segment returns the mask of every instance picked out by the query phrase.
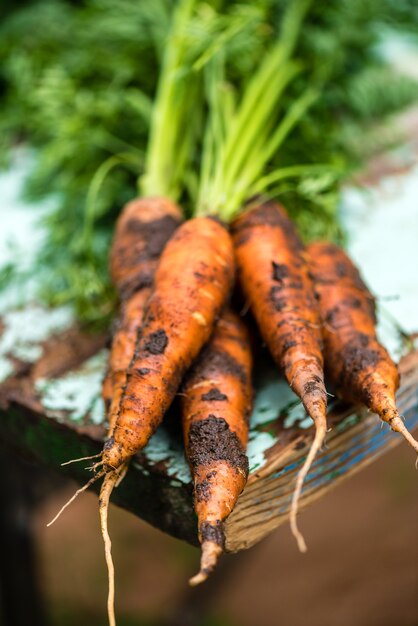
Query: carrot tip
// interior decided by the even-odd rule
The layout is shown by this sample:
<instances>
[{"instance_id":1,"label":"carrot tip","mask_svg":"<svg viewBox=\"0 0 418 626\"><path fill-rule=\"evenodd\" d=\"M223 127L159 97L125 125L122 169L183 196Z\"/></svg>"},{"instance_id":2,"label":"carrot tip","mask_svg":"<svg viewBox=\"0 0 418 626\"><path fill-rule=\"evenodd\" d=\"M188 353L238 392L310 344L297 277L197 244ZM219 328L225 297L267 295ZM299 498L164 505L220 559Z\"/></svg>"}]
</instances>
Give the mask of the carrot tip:
<instances>
[{"instance_id":1,"label":"carrot tip","mask_svg":"<svg viewBox=\"0 0 418 626\"><path fill-rule=\"evenodd\" d=\"M202 571L200 571L200 572L191 578L189 580L189 585L193 587L198 585L206 581L208 577L208 574Z\"/></svg>"},{"instance_id":2,"label":"carrot tip","mask_svg":"<svg viewBox=\"0 0 418 626\"><path fill-rule=\"evenodd\" d=\"M409 431L403 422L399 415L396 415L389 420L390 426L392 430L401 434L404 438L418 454L418 442Z\"/></svg>"},{"instance_id":3,"label":"carrot tip","mask_svg":"<svg viewBox=\"0 0 418 626\"><path fill-rule=\"evenodd\" d=\"M303 535L300 531L297 524L296 512L292 512L290 522L291 531L296 540L298 547L299 551L303 553L307 552L307 546Z\"/></svg>"},{"instance_id":4,"label":"carrot tip","mask_svg":"<svg viewBox=\"0 0 418 626\"><path fill-rule=\"evenodd\" d=\"M303 465L296 478L296 484L292 500L290 511L290 523L291 531L297 542L298 548L303 553L307 551L306 543L302 534L298 529L297 520L298 507L304 481L312 465L316 455L319 451L324 442L327 430L326 417L324 416L315 422L316 428L315 436L309 452Z\"/></svg>"},{"instance_id":5,"label":"carrot tip","mask_svg":"<svg viewBox=\"0 0 418 626\"><path fill-rule=\"evenodd\" d=\"M215 568L220 555L222 554L222 548L217 543L210 541L204 541L201 547L202 551L200 567L200 571L189 580L189 586L196 586L207 580L208 577Z\"/></svg>"},{"instance_id":6,"label":"carrot tip","mask_svg":"<svg viewBox=\"0 0 418 626\"><path fill-rule=\"evenodd\" d=\"M119 473L115 472L106 474L102 486L100 493L100 504L99 508L101 531L105 549L105 557L108 573L108 594L107 605L109 626L116 626L115 610L114 606L115 590L114 567L111 551L111 541L108 529L108 513L110 497L112 492L120 477Z\"/></svg>"},{"instance_id":7,"label":"carrot tip","mask_svg":"<svg viewBox=\"0 0 418 626\"><path fill-rule=\"evenodd\" d=\"M296 533L294 533L295 538L300 552L305 553L307 552L307 545L305 541L304 537L301 532L297 529L296 528Z\"/></svg>"}]
</instances>

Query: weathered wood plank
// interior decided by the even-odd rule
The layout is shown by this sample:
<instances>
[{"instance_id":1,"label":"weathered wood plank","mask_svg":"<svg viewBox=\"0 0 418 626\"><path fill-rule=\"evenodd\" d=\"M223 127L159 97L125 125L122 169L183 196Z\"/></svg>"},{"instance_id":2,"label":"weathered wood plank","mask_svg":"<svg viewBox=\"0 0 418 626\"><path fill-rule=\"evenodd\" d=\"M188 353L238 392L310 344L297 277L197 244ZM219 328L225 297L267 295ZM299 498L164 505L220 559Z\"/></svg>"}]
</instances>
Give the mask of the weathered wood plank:
<instances>
[{"instance_id":1,"label":"weathered wood plank","mask_svg":"<svg viewBox=\"0 0 418 626\"><path fill-rule=\"evenodd\" d=\"M61 467L63 460L96 454L102 449L104 429L84 427L80 428L70 426L16 402L11 402L7 409L0 412L0 438L12 448L24 456L56 470L81 484L86 482L92 476L85 468L87 462ZM194 515L191 497L191 485L172 480L167 474L163 465L149 466L144 458L138 457L132 466L121 486L114 492L113 502L139 516L151 524L174 536L192 543L197 543ZM92 488L97 492L99 484Z\"/></svg>"},{"instance_id":2,"label":"weathered wood plank","mask_svg":"<svg viewBox=\"0 0 418 626\"><path fill-rule=\"evenodd\" d=\"M196 543L195 519L192 505L190 481L182 454L178 419L173 411L166 421L166 426L158 432L145 451L135 459L127 476L114 495L114 502L131 511L162 530L192 543ZM313 428L304 429L297 425L282 430L284 437L266 433L255 424L252 434L253 441L265 433L271 446L265 450L264 462L260 465L253 464L249 482L227 524L227 550L235 551L251 546L286 520L296 474L304 458L313 434ZM70 459L95 454L100 451L105 431L103 425L93 424L86 415L76 422L65 416L65 411L46 414L39 398L33 397L16 399L16 390L12 389L14 398L0 414L0 438L24 454L59 471L83 484L91 476L84 468L84 463L60 467L61 463ZM363 411L353 412L352 408L337 403L329 416L331 429L327 439L327 446L317 458L307 479L301 502L302 509L348 476L357 471L400 442L400 436L395 435L374 416ZM402 359L401 366L403 384L398 395L400 410L406 415L408 428L418 427L418 350ZM37 402L41 408L40 412L34 408ZM258 458L258 450L252 459Z\"/></svg>"}]
</instances>

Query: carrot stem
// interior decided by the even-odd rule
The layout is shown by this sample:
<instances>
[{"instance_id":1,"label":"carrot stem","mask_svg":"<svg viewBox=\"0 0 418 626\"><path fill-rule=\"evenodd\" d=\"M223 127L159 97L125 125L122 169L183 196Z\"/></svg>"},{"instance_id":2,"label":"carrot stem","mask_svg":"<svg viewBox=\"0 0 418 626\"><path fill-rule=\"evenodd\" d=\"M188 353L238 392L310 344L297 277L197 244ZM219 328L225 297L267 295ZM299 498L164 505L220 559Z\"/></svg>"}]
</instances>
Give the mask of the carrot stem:
<instances>
[{"instance_id":1,"label":"carrot stem","mask_svg":"<svg viewBox=\"0 0 418 626\"><path fill-rule=\"evenodd\" d=\"M201 548L202 552L199 572L189 580L190 586L196 586L207 580L208 576L215 568L219 558L222 553L222 548L217 543L210 541L202 542Z\"/></svg>"},{"instance_id":2,"label":"carrot stem","mask_svg":"<svg viewBox=\"0 0 418 626\"><path fill-rule=\"evenodd\" d=\"M196 211L197 215L215 214L227 221L233 218L252 194L253 189L272 155L314 99L313 89L306 92L293 104L274 133L281 99L284 91L300 70L300 65L291 58L306 10L311 0L296 0L287 4L283 18L281 32L278 39L265 55L254 75L243 90L240 103L236 106L232 103L224 82L224 73L219 57L209 63L206 72L211 78L207 83L207 97L210 111L203 151L202 166ZM228 102L227 125L223 104Z\"/></svg>"},{"instance_id":3,"label":"carrot stem","mask_svg":"<svg viewBox=\"0 0 418 626\"><path fill-rule=\"evenodd\" d=\"M145 196L154 196L159 195L175 199L178 194L178 181L174 175L179 150L182 150L183 164L185 156L189 151L184 150L184 146L191 140L190 131L192 126L187 118L190 112L188 99L190 83L186 75L191 69L183 67L187 50L187 36L186 29L197 0L180 0L176 9L170 34L165 49L163 63L159 80L155 102L152 113L150 133L145 162L145 173L141 178L139 182L141 193Z\"/></svg>"}]
</instances>

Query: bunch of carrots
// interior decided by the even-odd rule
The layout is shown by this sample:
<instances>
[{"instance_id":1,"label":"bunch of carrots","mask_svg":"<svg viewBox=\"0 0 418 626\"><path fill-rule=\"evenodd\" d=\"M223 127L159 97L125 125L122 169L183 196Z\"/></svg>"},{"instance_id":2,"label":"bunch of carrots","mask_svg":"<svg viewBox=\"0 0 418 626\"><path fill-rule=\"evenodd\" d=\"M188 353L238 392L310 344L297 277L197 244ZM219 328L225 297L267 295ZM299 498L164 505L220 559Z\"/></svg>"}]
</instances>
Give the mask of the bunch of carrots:
<instances>
[{"instance_id":1,"label":"bunch of carrots","mask_svg":"<svg viewBox=\"0 0 418 626\"><path fill-rule=\"evenodd\" d=\"M166 46L150 128L145 170L140 180L140 196L126 205L117 221L110 257L110 272L121 302L102 392L108 415L108 437L98 461L93 466L94 476L75 496L101 477L100 515L109 575L108 611L110 624L114 624L114 574L107 520L111 491L123 478L133 456L147 444L176 395L180 394L184 444L194 483L194 501L202 551L200 572L190 580L193 586L207 579L224 548L223 525L245 486L248 474L246 448L252 401L252 352L245 320L231 308L232 290L254 317L262 337L280 370L316 425L316 436L297 479L291 510L291 527L301 550L307 549L296 522L299 498L306 475L327 433L327 394L324 371L338 396L364 404L404 437L418 453L418 443L407 430L395 406L395 393L399 384L398 369L376 337L375 301L348 256L335 244L319 242L305 248L283 206L275 199L274 186L281 180L330 170L331 166L323 164L274 169L270 167L291 131L321 94L322 83L304 90L283 110L282 95L302 71L293 55L309 0L289 2L281 21L281 32L260 61L257 71L237 95L227 87L228 45L237 33L225 31L218 35L219 43L196 57L187 45L187 31L199 6L196 0L179 0ZM179 204L186 184L195 189L195 214L186 220ZM185 173L192 169L200 152L200 171L193 184ZM194 120L203 110L206 121L203 134Z\"/></svg>"}]
</instances>

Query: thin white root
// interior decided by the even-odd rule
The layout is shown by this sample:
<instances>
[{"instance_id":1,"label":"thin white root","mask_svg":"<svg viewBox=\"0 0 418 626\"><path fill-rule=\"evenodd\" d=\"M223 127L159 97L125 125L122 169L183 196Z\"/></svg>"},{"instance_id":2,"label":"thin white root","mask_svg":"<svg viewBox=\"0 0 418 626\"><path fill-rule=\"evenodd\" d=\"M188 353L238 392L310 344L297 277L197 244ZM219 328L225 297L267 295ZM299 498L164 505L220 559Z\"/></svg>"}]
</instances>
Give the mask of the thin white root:
<instances>
[{"instance_id":1,"label":"thin white root","mask_svg":"<svg viewBox=\"0 0 418 626\"><path fill-rule=\"evenodd\" d=\"M88 460L100 457L102 454L102 452L99 453L95 455L83 457L77 459L73 459L63 463L61 463L61 466L64 466L72 464L78 462L86 460Z\"/></svg>"},{"instance_id":2,"label":"thin white root","mask_svg":"<svg viewBox=\"0 0 418 626\"><path fill-rule=\"evenodd\" d=\"M127 464L129 463L126 463L121 466L120 470L118 470L118 478L115 486L117 489L125 477L127 473L129 465Z\"/></svg>"},{"instance_id":3,"label":"thin white root","mask_svg":"<svg viewBox=\"0 0 418 626\"><path fill-rule=\"evenodd\" d=\"M396 432L400 433L404 438L412 447L418 455L418 442L409 431L403 422L400 416L398 414L389 421L391 429Z\"/></svg>"},{"instance_id":4,"label":"thin white root","mask_svg":"<svg viewBox=\"0 0 418 626\"><path fill-rule=\"evenodd\" d=\"M84 468L86 469L90 471L91 471L95 472L98 467L103 466L103 460L100 461L96 463L91 466ZM104 472L101 472L101 474L102 476Z\"/></svg>"},{"instance_id":5,"label":"thin white root","mask_svg":"<svg viewBox=\"0 0 418 626\"><path fill-rule=\"evenodd\" d=\"M114 566L111 551L111 541L108 529L108 513L110 497L114 487L117 485L121 472L116 471L111 473L106 474L101 488L99 502L99 507L101 531L105 550L105 557L108 573L108 591L107 606L109 626L116 626L114 602L115 594L115 587Z\"/></svg>"},{"instance_id":6,"label":"thin white root","mask_svg":"<svg viewBox=\"0 0 418 626\"><path fill-rule=\"evenodd\" d=\"M324 441L327 429L325 418L323 422L318 420L315 422L316 430L315 436L309 452L303 465L297 476L295 489L293 494L290 512L290 523L291 531L297 542L300 552L306 552L307 550L306 543L302 534L299 530L297 523L297 516L300 496L302 491L304 481L311 467L316 455L319 451Z\"/></svg>"},{"instance_id":7,"label":"thin white root","mask_svg":"<svg viewBox=\"0 0 418 626\"><path fill-rule=\"evenodd\" d=\"M61 508L55 516L46 526L49 527L58 519L66 508L77 498L79 494L85 491L102 476L104 475L104 471L91 478L83 487L82 487L77 490L74 494Z\"/></svg>"},{"instance_id":8,"label":"thin white root","mask_svg":"<svg viewBox=\"0 0 418 626\"><path fill-rule=\"evenodd\" d=\"M200 571L193 577L189 581L190 586L196 586L207 580L208 576L215 568L218 560L223 551L221 546L214 542L210 541L204 541L201 546L202 552L201 556Z\"/></svg>"}]
</instances>

